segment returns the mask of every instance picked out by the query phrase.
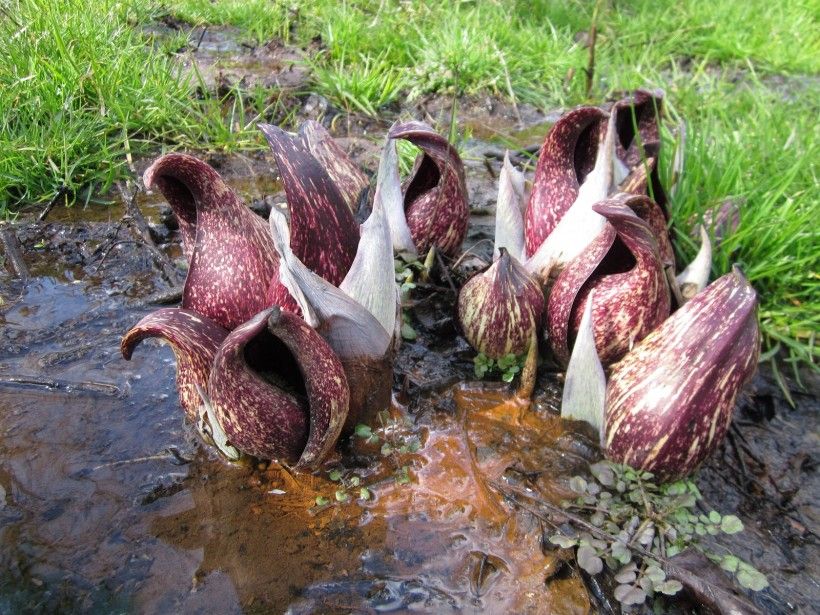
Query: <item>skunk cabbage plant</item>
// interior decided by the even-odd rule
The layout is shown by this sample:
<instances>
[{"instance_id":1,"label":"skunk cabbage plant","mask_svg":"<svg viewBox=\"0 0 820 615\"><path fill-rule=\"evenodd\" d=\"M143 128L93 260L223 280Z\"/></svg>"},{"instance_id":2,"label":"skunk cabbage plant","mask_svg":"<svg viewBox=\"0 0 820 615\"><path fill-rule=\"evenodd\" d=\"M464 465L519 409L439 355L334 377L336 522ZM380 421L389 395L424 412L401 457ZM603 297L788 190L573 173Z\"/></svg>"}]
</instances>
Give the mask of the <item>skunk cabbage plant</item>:
<instances>
[{"instance_id":1,"label":"skunk cabbage plant","mask_svg":"<svg viewBox=\"0 0 820 615\"><path fill-rule=\"evenodd\" d=\"M150 336L169 342L177 360L177 384L184 413L225 453L234 459L241 453L280 460L302 468L316 467L334 446L353 406L357 417L363 408L378 405L374 413L390 403L392 353L398 294L395 283L390 235L378 189L372 215L363 226L362 239L351 212L365 186L346 163L333 162L336 145L319 126L307 125L296 138L272 126L261 126L274 152L288 200L289 221L276 209L271 217L285 226L274 239L266 223L249 211L212 168L191 156L172 154L161 158L146 171L146 185L160 188L179 218L183 242L190 264L181 308L166 308L145 316L122 340L122 355L129 360L137 343ZM330 299L342 296L342 309ZM283 309L300 310L305 319Z\"/></svg>"},{"instance_id":2,"label":"skunk cabbage plant","mask_svg":"<svg viewBox=\"0 0 820 615\"><path fill-rule=\"evenodd\" d=\"M417 158L410 178L405 182L403 199L404 225L392 213L388 214L392 226L400 229L402 237L405 225L411 236L415 253L424 253L434 246L444 254L452 255L460 248L466 233L469 214L468 198L463 163L456 149L443 137L420 121L393 124L388 135L390 139L405 139L422 150ZM393 246L397 252L411 251L405 240ZM392 231L395 242L397 231Z\"/></svg>"},{"instance_id":3,"label":"skunk cabbage plant","mask_svg":"<svg viewBox=\"0 0 820 615\"><path fill-rule=\"evenodd\" d=\"M281 280L295 298L305 320L323 337L338 356L346 374L350 392L350 405L346 429L351 430L357 423L366 422L390 404L393 357L399 298L394 276L391 238L384 207L381 186L377 185L373 211L362 228L362 239L353 265L338 289L314 273L299 260L290 247L288 223L283 214L272 210L270 220L270 231L282 261Z\"/></svg>"},{"instance_id":4,"label":"skunk cabbage plant","mask_svg":"<svg viewBox=\"0 0 820 615\"><path fill-rule=\"evenodd\" d=\"M590 325L588 307L571 357L561 415L586 420L600 430L605 454L611 460L651 472L661 481L673 480L690 474L714 451L727 432L738 393L755 372L760 348L756 309L756 294L739 270L735 269L709 285L636 345L622 360L613 366L603 397L604 376L593 345L589 343L594 325Z\"/></svg>"},{"instance_id":5,"label":"skunk cabbage plant","mask_svg":"<svg viewBox=\"0 0 820 615\"><path fill-rule=\"evenodd\" d=\"M656 177L654 164L660 145L657 119L663 94L639 90L632 96L615 103L608 112L596 107L585 106L574 109L560 118L548 133L542 146L527 207L523 215L526 267L545 282L553 268L560 270L567 262L581 253L604 228L604 218L591 207L619 190L642 193L647 187L647 174ZM664 225L658 225L658 231L666 235L666 214L661 206ZM658 184L658 193L663 194Z\"/></svg>"}]
</instances>

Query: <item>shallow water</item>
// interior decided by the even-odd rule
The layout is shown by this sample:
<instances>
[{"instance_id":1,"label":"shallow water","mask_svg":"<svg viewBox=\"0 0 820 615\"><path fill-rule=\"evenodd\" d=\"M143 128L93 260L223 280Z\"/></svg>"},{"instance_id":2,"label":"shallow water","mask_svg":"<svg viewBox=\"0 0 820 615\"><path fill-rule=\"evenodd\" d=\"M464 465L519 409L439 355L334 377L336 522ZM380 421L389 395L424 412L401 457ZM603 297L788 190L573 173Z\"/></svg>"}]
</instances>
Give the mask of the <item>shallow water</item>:
<instances>
[{"instance_id":1,"label":"shallow water","mask_svg":"<svg viewBox=\"0 0 820 615\"><path fill-rule=\"evenodd\" d=\"M582 582L571 576L557 580L545 595L544 578L560 564L540 551L541 528L513 515L486 483L515 461L529 467L559 462L526 436L510 448L510 435L523 406L505 401L507 393L459 388L445 390L440 397L454 403L455 412L424 413L406 432L421 438L422 449L400 460L410 468L410 484L400 485L393 479L395 460L383 458L376 447L357 442L342 462L355 467L374 497L369 501L315 507L316 495L332 496L337 486L324 475L292 477L277 466L263 469L228 464L204 449L182 419L174 389L174 364L170 350L147 342L128 363L119 356L119 336L147 310L129 308L108 283L63 277L36 277L2 316L3 355L0 370L0 483L5 491L0 534L0 612L17 610L240 611L342 612L351 608L385 612L414 608L467 611L496 608L541 612L546 601L561 597L554 612L586 612L588 604ZM520 430L554 443L563 431L554 418L532 416L527 420L544 422L550 429ZM407 411L395 406L396 417Z\"/></svg>"}]
</instances>

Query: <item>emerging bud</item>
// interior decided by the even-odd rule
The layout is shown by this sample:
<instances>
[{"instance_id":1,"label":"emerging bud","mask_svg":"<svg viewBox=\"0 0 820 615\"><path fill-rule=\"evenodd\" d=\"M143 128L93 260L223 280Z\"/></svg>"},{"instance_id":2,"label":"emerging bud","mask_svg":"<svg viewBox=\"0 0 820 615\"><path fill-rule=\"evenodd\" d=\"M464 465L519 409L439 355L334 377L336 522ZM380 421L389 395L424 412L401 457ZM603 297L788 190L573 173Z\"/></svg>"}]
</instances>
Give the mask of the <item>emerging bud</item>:
<instances>
[{"instance_id":1,"label":"emerging bud","mask_svg":"<svg viewBox=\"0 0 820 615\"><path fill-rule=\"evenodd\" d=\"M458 300L458 318L465 336L473 347L490 358L499 358L511 353L519 355L526 351L534 333L540 330L544 309L544 297L539 285L513 257L502 247L497 261L488 269L470 279L461 289Z\"/></svg>"}]
</instances>

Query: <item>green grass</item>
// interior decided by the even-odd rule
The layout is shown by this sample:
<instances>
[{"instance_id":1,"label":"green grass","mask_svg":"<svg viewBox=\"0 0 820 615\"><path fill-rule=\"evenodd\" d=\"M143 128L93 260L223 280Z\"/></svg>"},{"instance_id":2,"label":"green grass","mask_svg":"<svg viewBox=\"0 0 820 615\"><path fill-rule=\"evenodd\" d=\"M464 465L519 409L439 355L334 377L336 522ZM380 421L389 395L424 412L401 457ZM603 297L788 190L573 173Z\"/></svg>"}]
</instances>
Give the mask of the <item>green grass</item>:
<instances>
[{"instance_id":1,"label":"green grass","mask_svg":"<svg viewBox=\"0 0 820 615\"><path fill-rule=\"evenodd\" d=\"M278 101L276 92L230 92L221 99L212 94L196 95L202 88L197 73L184 73L170 51L185 44L179 37L157 41L142 33L141 27L149 20L148 5L115 0L14 0L4 6L5 15L0 18L0 166L0 215L23 204L48 200L64 185L70 198L88 199L104 191L128 173L128 157L155 151L164 146L209 149L259 146L254 126L255 110L273 114Z\"/></svg>"},{"instance_id":2,"label":"green grass","mask_svg":"<svg viewBox=\"0 0 820 615\"><path fill-rule=\"evenodd\" d=\"M2 0L0 31L0 213L49 198L63 184L78 198L86 198L128 173L127 157L170 148L238 150L263 146L253 127L256 120L283 121L292 109L277 91L234 89L221 99L205 90L196 73L181 72L180 48L195 25L230 26L255 45L276 37L302 47L313 79L308 87L349 113L374 115L395 109L397 102L433 94L445 96L489 94L550 109L586 102L587 36L596 3L579 0L398 2L393 0ZM739 261L761 296L761 323L769 348L780 344L803 364L817 360L812 335L819 329L816 207L820 46L817 5L807 0L785 3L757 0L716 2L657 0L599 2L596 68L589 99L598 101L636 87L663 87L667 93L670 118L687 122L686 168L672 208L684 258L697 248L686 239L704 214L727 200L741 204L741 225L720 246L715 257L715 276ZM168 13L192 26L176 37L156 39L146 34L143 26ZM669 169L670 135L661 167Z\"/></svg>"}]
</instances>

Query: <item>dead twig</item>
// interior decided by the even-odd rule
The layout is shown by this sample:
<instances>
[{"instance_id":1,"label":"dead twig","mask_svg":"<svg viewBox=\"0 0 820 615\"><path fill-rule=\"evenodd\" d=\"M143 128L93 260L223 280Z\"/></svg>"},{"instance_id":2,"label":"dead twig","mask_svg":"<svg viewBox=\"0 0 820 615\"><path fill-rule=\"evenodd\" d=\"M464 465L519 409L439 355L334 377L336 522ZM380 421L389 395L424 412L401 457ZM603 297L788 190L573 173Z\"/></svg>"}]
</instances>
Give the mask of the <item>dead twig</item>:
<instances>
[{"instance_id":1,"label":"dead twig","mask_svg":"<svg viewBox=\"0 0 820 615\"><path fill-rule=\"evenodd\" d=\"M60 199L68 192L68 188L65 185L61 185L52 199L48 203L38 217L38 222L43 222L48 215Z\"/></svg>"},{"instance_id":2,"label":"dead twig","mask_svg":"<svg viewBox=\"0 0 820 615\"><path fill-rule=\"evenodd\" d=\"M129 226L134 234L144 242L160 267L164 277L175 287L180 283L180 272L168 256L157 247L151 236L149 226L136 202L136 197L140 190L138 185L133 193L128 193L119 181L117 186L126 208L126 214L131 222Z\"/></svg>"},{"instance_id":3,"label":"dead twig","mask_svg":"<svg viewBox=\"0 0 820 615\"><path fill-rule=\"evenodd\" d=\"M141 307L153 305L166 305L176 303L180 301L182 297L184 288L182 285L168 290L154 293L142 300L138 305Z\"/></svg>"},{"instance_id":4,"label":"dead twig","mask_svg":"<svg viewBox=\"0 0 820 615\"><path fill-rule=\"evenodd\" d=\"M8 376L0 377L0 386L38 386L53 390L63 391L68 393L78 391L103 394L114 397L122 397L122 390L114 384L92 381L73 382L69 381L40 379L31 376Z\"/></svg>"},{"instance_id":5,"label":"dead twig","mask_svg":"<svg viewBox=\"0 0 820 615\"><path fill-rule=\"evenodd\" d=\"M440 252L436 250L435 256L439 266L441 268L443 275L451 290L454 294L458 295L458 291L451 277L449 269L441 256Z\"/></svg>"},{"instance_id":6,"label":"dead twig","mask_svg":"<svg viewBox=\"0 0 820 615\"><path fill-rule=\"evenodd\" d=\"M5 255L12 267L15 273L24 283L28 281L30 274L23 257L20 243L13 229L9 227L4 227L0 233L0 241L2 244Z\"/></svg>"}]
</instances>

